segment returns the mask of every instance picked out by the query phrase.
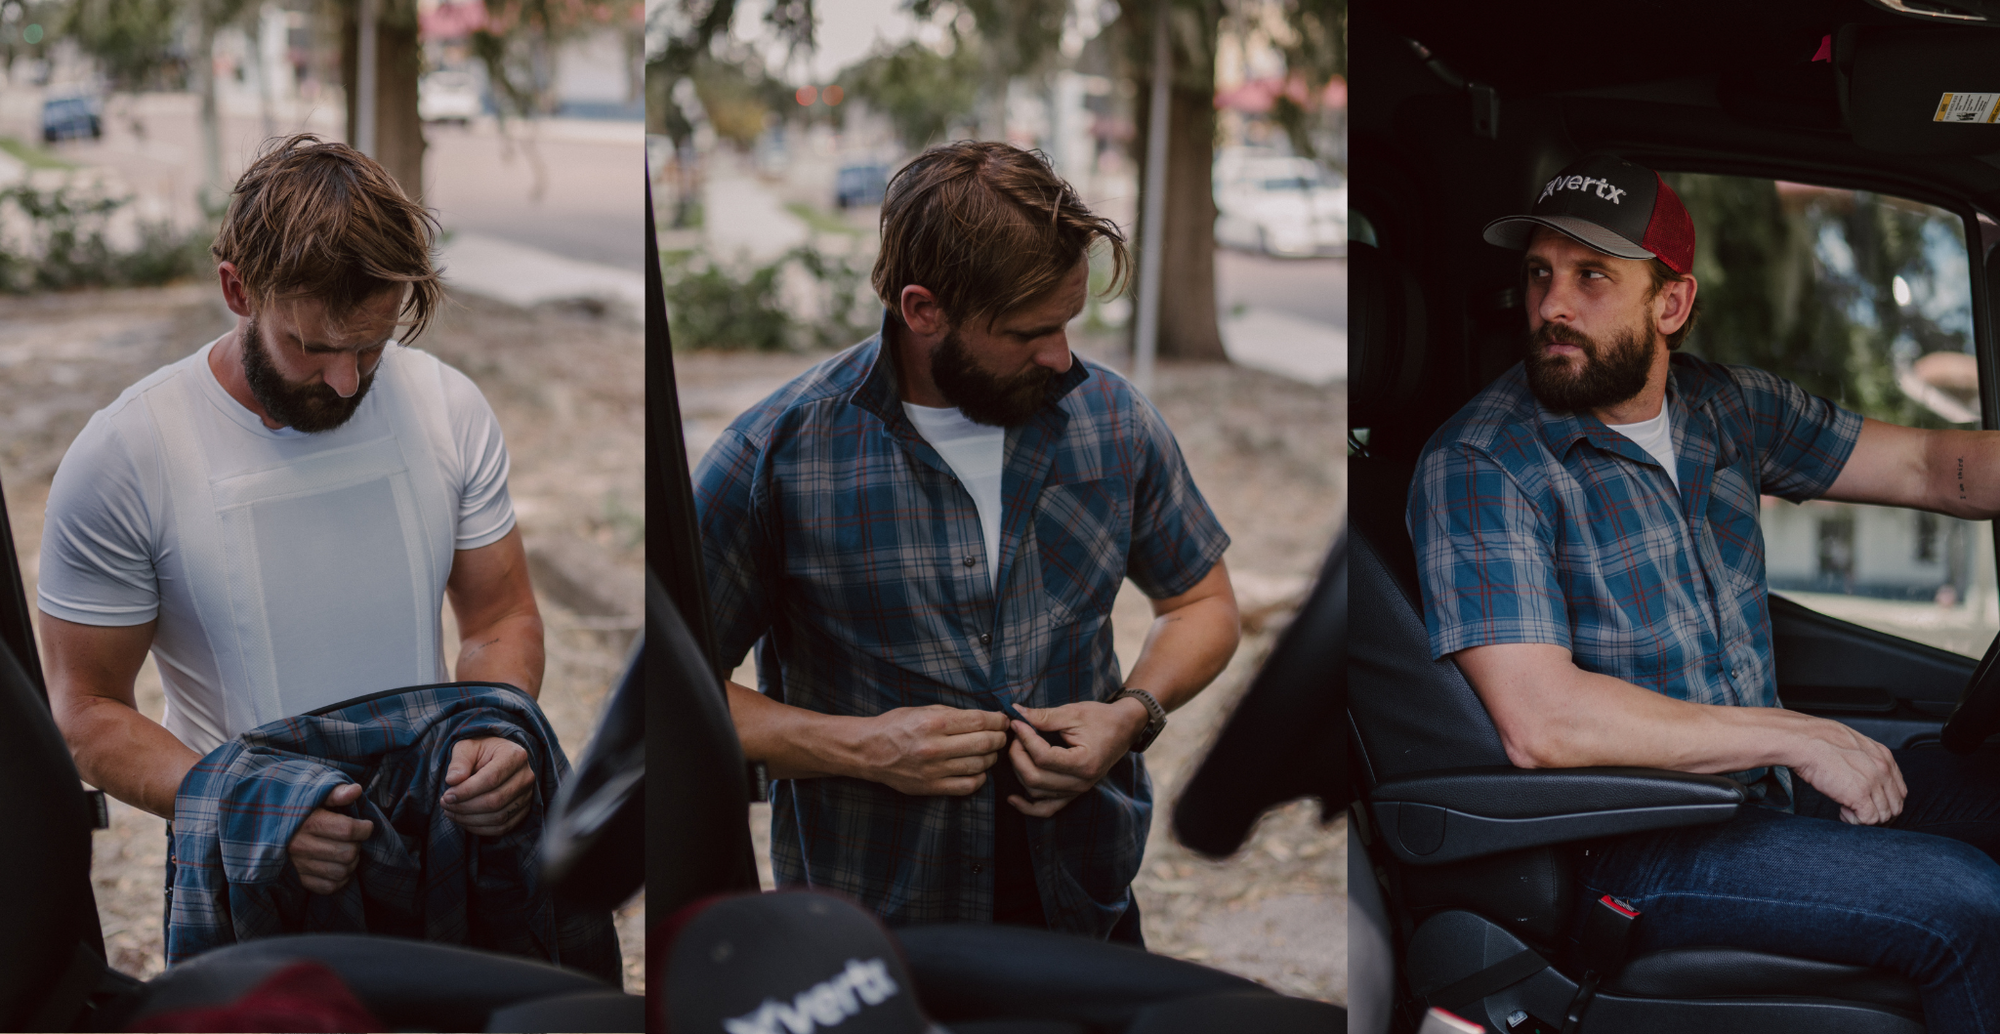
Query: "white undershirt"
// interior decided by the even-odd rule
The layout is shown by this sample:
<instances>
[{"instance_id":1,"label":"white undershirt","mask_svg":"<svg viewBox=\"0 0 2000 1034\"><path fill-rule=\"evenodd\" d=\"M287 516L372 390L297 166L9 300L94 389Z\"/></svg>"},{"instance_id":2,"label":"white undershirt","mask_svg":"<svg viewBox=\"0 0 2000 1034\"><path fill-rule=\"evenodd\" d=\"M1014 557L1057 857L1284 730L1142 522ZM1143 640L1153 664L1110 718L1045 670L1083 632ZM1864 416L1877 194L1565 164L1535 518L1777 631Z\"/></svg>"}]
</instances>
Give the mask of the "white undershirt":
<instances>
[{"instance_id":1,"label":"white undershirt","mask_svg":"<svg viewBox=\"0 0 2000 1034\"><path fill-rule=\"evenodd\" d=\"M1657 459L1668 474L1678 492L1677 460L1673 448L1669 415L1670 407L1663 402L1660 413L1652 419L1628 424L1606 424L1608 428L1625 436Z\"/></svg>"},{"instance_id":2,"label":"white undershirt","mask_svg":"<svg viewBox=\"0 0 2000 1034\"><path fill-rule=\"evenodd\" d=\"M42 612L88 626L134 626L157 620L151 647L167 697L164 727L201 754L252 727L371 692L447 680L440 615L455 553L497 542L514 526L506 448L492 411L471 381L424 352L393 344L385 350L373 388L346 424L316 435L268 427L223 387L207 362L212 344L138 382L92 418L63 458L50 489L40 555L38 599Z\"/></svg>"},{"instance_id":3,"label":"white undershirt","mask_svg":"<svg viewBox=\"0 0 2000 1034\"><path fill-rule=\"evenodd\" d=\"M973 498L982 526L989 583L997 590L998 554L1001 523L1001 487L1004 464L1005 428L977 424L964 417L956 407L945 408L927 407L905 402L904 409L918 431L941 455Z\"/></svg>"}]
</instances>

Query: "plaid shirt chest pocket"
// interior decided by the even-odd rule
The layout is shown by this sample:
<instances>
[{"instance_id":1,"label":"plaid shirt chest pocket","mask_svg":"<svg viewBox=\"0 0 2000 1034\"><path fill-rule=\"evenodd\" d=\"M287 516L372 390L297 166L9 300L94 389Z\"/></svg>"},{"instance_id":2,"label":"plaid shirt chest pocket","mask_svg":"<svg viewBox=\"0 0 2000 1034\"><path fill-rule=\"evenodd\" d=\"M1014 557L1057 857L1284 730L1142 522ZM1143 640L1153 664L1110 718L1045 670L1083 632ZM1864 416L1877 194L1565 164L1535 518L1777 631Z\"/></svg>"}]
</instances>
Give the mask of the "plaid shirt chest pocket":
<instances>
[{"instance_id":1,"label":"plaid shirt chest pocket","mask_svg":"<svg viewBox=\"0 0 2000 1034\"><path fill-rule=\"evenodd\" d=\"M1079 622L1097 622L1107 618L1125 575L1125 566L1132 544L1132 498L1129 480L1115 475L1058 480L1044 486L1035 509L1034 530L1040 555L1044 593L1051 607L1051 622L1056 627Z\"/></svg>"}]
</instances>

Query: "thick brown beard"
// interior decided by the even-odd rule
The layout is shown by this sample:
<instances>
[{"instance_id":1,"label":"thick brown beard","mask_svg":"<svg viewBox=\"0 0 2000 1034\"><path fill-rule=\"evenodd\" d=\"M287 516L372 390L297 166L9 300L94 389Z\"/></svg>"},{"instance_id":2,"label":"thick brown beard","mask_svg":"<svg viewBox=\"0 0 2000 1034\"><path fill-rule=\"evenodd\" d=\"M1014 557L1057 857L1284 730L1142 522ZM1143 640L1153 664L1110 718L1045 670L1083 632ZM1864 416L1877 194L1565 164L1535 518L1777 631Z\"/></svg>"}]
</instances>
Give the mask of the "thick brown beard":
<instances>
[{"instance_id":1,"label":"thick brown beard","mask_svg":"<svg viewBox=\"0 0 2000 1034\"><path fill-rule=\"evenodd\" d=\"M942 395L970 421L987 426L1009 427L1024 424L1045 404L1048 385L1054 370L1037 365L1012 378L1002 379L984 371L965 347L957 328L952 328L931 355L931 378Z\"/></svg>"},{"instance_id":2,"label":"thick brown beard","mask_svg":"<svg viewBox=\"0 0 2000 1034\"><path fill-rule=\"evenodd\" d=\"M1638 329L1627 329L1616 336L1607 346L1576 331L1546 322L1539 330L1528 334L1524 364L1529 385L1536 398L1551 411L1578 413L1614 406L1637 396L1645 387L1659 342L1657 332L1648 332L1642 340ZM1582 368L1572 373L1572 360L1547 354L1545 346L1556 343L1576 346L1584 352Z\"/></svg>"},{"instance_id":3,"label":"thick brown beard","mask_svg":"<svg viewBox=\"0 0 2000 1034\"><path fill-rule=\"evenodd\" d=\"M325 383L301 385L286 381L273 364L263 344L257 320L253 315L246 323L241 340L245 375L252 393L269 417L282 425L307 433L319 433L340 427L352 417L372 386L374 371L361 376L355 394L343 399Z\"/></svg>"}]
</instances>

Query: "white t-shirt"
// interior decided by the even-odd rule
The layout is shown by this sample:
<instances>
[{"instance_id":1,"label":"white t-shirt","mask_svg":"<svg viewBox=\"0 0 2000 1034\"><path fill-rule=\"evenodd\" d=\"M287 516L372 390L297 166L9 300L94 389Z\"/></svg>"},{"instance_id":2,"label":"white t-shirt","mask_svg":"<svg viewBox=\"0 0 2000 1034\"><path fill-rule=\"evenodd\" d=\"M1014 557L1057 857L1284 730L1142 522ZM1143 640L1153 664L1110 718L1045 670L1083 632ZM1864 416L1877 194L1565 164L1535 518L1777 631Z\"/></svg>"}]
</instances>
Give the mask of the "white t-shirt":
<instances>
[{"instance_id":1,"label":"white t-shirt","mask_svg":"<svg viewBox=\"0 0 2000 1034\"><path fill-rule=\"evenodd\" d=\"M998 552L1001 527L1001 487L1004 468L1005 428L978 424L963 416L958 408L927 407L905 402L903 407L918 431L944 458L973 499L981 521L990 584L997 588Z\"/></svg>"},{"instance_id":2,"label":"white t-shirt","mask_svg":"<svg viewBox=\"0 0 2000 1034\"><path fill-rule=\"evenodd\" d=\"M213 343L143 379L93 416L60 463L50 491L41 549L38 606L57 618L97 626L132 626L158 618L152 650L168 697L164 726L203 754L247 729L370 692L449 679L442 647L441 609L455 551L492 544L513 528L506 447L492 411L472 381L425 352L391 343L368 394L347 424L321 434L271 428L227 393L207 363Z\"/></svg>"},{"instance_id":3,"label":"white t-shirt","mask_svg":"<svg viewBox=\"0 0 2000 1034\"><path fill-rule=\"evenodd\" d=\"M1669 476L1677 491L1679 490L1677 461L1673 448L1669 417L1670 407L1663 402L1660 413L1654 418L1630 424L1606 424L1608 428L1629 438L1658 460Z\"/></svg>"}]
</instances>

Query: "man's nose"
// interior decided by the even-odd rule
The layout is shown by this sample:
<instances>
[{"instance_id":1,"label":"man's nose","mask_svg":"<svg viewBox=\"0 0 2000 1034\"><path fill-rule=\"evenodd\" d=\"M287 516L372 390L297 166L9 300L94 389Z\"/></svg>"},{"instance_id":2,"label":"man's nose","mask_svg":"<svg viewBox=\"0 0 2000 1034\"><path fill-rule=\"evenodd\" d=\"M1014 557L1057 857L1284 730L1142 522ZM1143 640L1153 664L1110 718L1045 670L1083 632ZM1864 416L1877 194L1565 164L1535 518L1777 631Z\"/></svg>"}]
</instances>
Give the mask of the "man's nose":
<instances>
[{"instance_id":1,"label":"man's nose","mask_svg":"<svg viewBox=\"0 0 2000 1034\"><path fill-rule=\"evenodd\" d=\"M1560 277L1550 277L1536 306L1536 314L1543 323L1560 321L1571 322L1576 314L1574 290L1566 287Z\"/></svg>"},{"instance_id":2,"label":"man's nose","mask_svg":"<svg viewBox=\"0 0 2000 1034\"><path fill-rule=\"evenodd\" d=\"M341 398L351 398L358 389L360 377L358 354L350 352L342 352L332 357L322 375L323 380Z\"/></svg>"},{"instance_id":3,"label":"man's nose","mask_svg":"<svg viewBox=\"0 0 2000 1034\"><path fill-rule=\"evenodd\" d=\"M1048 368L1058 374L1065 373L1073 363L1073 356L1069 347L1065 329L1050 335L1046 343L1037 350L1034 357L1035 364Z\"/></svg>"}]
</instances>

